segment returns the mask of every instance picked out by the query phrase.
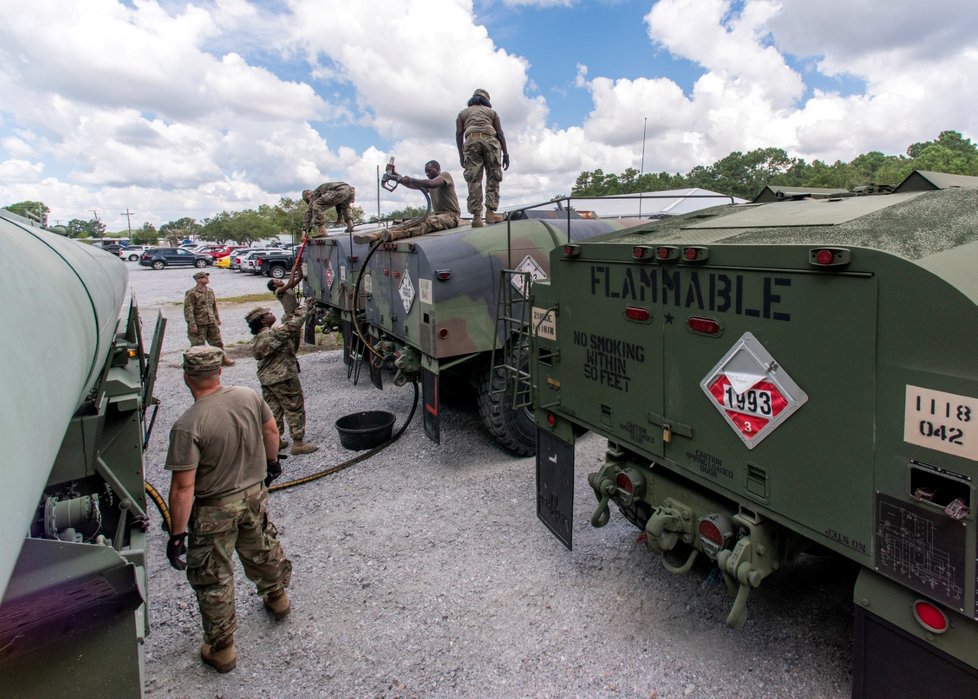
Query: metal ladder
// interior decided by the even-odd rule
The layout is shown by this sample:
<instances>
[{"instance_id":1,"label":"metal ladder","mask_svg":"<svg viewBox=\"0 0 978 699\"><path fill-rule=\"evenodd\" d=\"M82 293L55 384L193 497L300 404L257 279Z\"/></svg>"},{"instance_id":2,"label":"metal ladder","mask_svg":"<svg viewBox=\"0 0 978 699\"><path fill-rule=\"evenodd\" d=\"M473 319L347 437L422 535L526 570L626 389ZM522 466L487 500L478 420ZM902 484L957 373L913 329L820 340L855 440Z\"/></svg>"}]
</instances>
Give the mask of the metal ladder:
<instances>
[{"instance_id":1,"label":"metal ladder","mask_svg":"<svg viewBox=\"0 0 978 699\"><path fill-rule=\"evenodd\" d=\"M506 377L502 386L491 391L492 394L508 392L511 397L513 409L530 406L532 402L532 383L529 371L530 304L524 294L528 292L532 277L531 273L510 269L501 269L497 292L495 334L493 347L499 351L493 352L489 376L495 376L498 370Z\"/></svg>"}]
</instances>

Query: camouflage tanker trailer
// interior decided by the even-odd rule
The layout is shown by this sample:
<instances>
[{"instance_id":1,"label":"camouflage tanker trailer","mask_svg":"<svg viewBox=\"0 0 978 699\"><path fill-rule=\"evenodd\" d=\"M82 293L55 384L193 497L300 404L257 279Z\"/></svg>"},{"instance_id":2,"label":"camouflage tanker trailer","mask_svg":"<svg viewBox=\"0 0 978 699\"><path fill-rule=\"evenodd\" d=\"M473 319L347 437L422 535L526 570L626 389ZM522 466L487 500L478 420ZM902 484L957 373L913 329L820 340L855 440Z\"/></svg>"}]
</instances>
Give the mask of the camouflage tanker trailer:
<instances>
[{"instance_id":1,"label":"camouflage tanker trailer","mask_svg":"<svg viewBox=\"0 0 978 699\"><path fill-rule=\"evenodd\" d=\"M574 433L586 428L609 439L605 465L587 478L598 502L590 522L603 526L614 503L671 572L688 572L698 559L718 568L735 598L726 622L735 628L745 622L748 593L803 550L825 548L862 565L855 588L853 693L857 696L978 696L977 530L978 443L978 178L955 178L952 189L942 175L914 173L894 193L720 207L636 229L614 239L562 246L551 254L551 279L533 285L533 310L546 318L536 326L532 353L538 440L538 516L569 548L573 530Z\"/></svg>"},{"instance_id":2,"label":"camouflage tanker trailer","mask_svg":"<svg viewBox=\"0 0 978 699\"><path fill-rule=\"evenodd\" d=\"M149 628L146 600L146 503L143 478L144 410L153 401L151 392L163 320L158 320L152 358L144 357L137 309L126 288L126 265L114 255L31 226L28 221L0 209L0 229L8 252L31 273L0 276L8 333L0 351L0 369L5 395L0 411L5 460L0 519L7 540L0 550L0 681L4 696L142 696L143 639Z\"/></svg>"},{"instance_id":3,"label":"camouflage tanker trailer","mask_svg":"<svg viewBox=\"0 0 978 699\"><path fill-rule=\"evenodd\" d=\"M377 351L370 369L375 382L379 385L379 362L396 371L395 385L420 379L423 391L425 431L432 440L440 442L439 395L444 388L475 390L483 423L492 436L507 449L519 455L533 454L535 447L535 428L527 394L522 402L513 399L516 389L507 390L504 373L492 363L521 362L528 368L527 355L519 360L518 331L506 318L497 318L497 306L502 299L508 308L504 316L517 319L526 311L524 300L526 278L547 278L550 250L569 241L579 241L625 228L620 222L571 218L563 220L519 220L482 228L465 227L392 242L377 243L363 272L364 308L372 345Z\"/></svg>"},{"instance_id":4,"label":"camouflage tanker trailer","mask_svg":"<svg viewBox=\"0 0 978 699\"><path fill-rule=\"evenodd\" d=\"M358 315L362 321L364 292L361 288L359 303L355 304L353 295L360 267L369 249L368 245L355 243L350 233L343 232L330 235L324 238L312 238L307 241L302 260L305 270L304 293L315 302L316 313L307 327L307 332L313 331L316 325L322 326L324 330L339 329L343 339L344 362L350 366L359 352L359 338L353 331L355 309L359 309ZM311 343L315 340L307 336L306 340Z\"/></svg>"}]
</instances>

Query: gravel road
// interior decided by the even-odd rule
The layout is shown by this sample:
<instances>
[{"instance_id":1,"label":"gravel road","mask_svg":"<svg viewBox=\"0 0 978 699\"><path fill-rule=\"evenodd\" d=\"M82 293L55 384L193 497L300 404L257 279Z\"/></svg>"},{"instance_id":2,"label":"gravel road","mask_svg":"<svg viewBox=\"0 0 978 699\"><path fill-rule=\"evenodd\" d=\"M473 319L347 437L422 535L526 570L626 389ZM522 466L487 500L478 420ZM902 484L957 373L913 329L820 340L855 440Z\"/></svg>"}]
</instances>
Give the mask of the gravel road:
<instances>
[{"instance_id":1,"label":"gravel road","mask_svg":"<svg viewBox=\"0 0 978 699\"><path fill-rule=\"evenodd\" d=\"M856 569L834 558L806 558L768 578L751 596L747 624L737 632L723 625L733 598L705 566L685 576L671 575L637 538L639 532L614 511L610 525L596 530L587 522L596 503L585 478L602 461L603 441L591 434L578 443L573 553L565 549L535 518L534 460L506 455L483 433L474 401L448 404L442 414L442 446L428 441L417 417L398 442L370 459L332 476L271 495L272 514L294 566L291 617L274 622L238 567L238 668L221 676L199 661L200 624L194 596L183 574L168 567L158 513L153 512L148 554L151 633L146 642L146 694L155 697L845 697L851 682L851 589ZM310 352L301 357L309 439L322 445L320 452L284 461L286 479L311 474L356 455L341 447L333 423L339 417L358 410L383 409L397 414L396 430L410 413L414 394L410 387L375 390L366 379L353 386L338 350ZM158 309L169 321L155 394L162 403L146 456L146 478L165 494L170 482L163 466L169 427L192 401L180 372L180 353L188 346L181 302L194 270L149 270L127 262L148 335ZM223 334L237 365L224 370L224 382L259 388L243 315L259 303L221 303ZM266 279L215 268L210 283L220 300L263 292Z\"/></svg>"}]
</instances>

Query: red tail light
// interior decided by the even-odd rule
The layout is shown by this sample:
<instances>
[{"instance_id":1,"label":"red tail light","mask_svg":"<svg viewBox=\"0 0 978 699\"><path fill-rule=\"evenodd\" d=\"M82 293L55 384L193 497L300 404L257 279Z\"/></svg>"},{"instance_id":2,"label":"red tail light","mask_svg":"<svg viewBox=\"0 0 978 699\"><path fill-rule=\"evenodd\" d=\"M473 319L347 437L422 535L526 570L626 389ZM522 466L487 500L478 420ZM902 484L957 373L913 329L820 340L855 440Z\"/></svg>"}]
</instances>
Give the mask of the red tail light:
<instances>
[{"instance_id":1,"label":"red tail light","mask_svg":"<svg viewBox=\"0 0 978 699\"><path fill-rule=\"evenodd\" d=\"M632 307L630 306L625 308L625 315L627 319L638 322L648 322L650 318L650 314L647 309L639 307Z\"/></svg>"},{"instance_id":2,"label":"red tail light","mask_svg":"<svg viewBox=\"0 0 978 699\"><path fill-rule=\"evenodd\" d=\"M923 628L932 633L941 634L948 630L949 625L949 621L945 613L935 605L928 601L924 600L918 600L914 602L913 609L914 616L917 621Z\"/></svg>"},{"instance_id":3,"label":"red tail light","mask_svg":"<svg viewBox=\"0 0 978 699\"><path fill-rule=\"evenodd\" d=\"M554 427L556 423L556 416L552 413L547 413L546 420L549 427Z\"/></svg>"},{"instance_id":4,"label":"red tail light","mask_svg":"<svg viewBox=\"0 0 978 699\"><path fill-rule=\"evenodd\" d=\"M687 321L688 328L692 331L697 333L709 335L717 335L721 332L721 327L719 322L713 319L706 318L695 316L690 316Z\"/></svg>"},{"instance_id":5,"label":"red tail light","mask_svg":"<svg viewBox=\"0 0 978 699\"><path fill-rule=\"evenodd\" d=\"M575 257L579 256L580 252L580 246L573 244L568 244L563 246L562 250L564 257Z\"/></svg>"},{"instance_id":6,"label":"red tail light","mask_svg":"<svg viewBox=\"0 0 978 699\"><path fill-rule=\"evenodd\" d=\"M617 474L616 479L616 486L629 494L634 494L635 487L628 473L623 471Z\"/></svg>"}]
</instances>

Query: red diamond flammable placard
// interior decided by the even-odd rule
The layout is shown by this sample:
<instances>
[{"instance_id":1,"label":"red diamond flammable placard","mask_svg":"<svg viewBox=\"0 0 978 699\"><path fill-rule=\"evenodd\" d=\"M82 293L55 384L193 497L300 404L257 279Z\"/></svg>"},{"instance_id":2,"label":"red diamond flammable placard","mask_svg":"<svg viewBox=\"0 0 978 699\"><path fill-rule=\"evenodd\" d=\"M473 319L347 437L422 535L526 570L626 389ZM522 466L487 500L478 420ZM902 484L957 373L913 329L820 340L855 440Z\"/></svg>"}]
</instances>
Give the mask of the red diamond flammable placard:
<instances>
[{"instance_id":1,"label":"red diamond flammable placard","mask_svg":"<svg viewBox=\"0 0 978 699\"><path fill-rule=\"evenodd\" d=\"M701 383L701 387L728 424L732 427L748 448L752 449L807 401L807 396L751 333L745 333L724 356Z\"/></svg>"},{"instance_id":2,"label":"red diamond flammable placard","mask_svg":"<svg viewBox=\"0 0 978 699\"><path fill-rule=\"evenodd\" d=\"M333 283L334 277L334 272L332 266L331 261L327 261L324 273L327 288L331 288Z\"/></svg>"}]
</instances>

